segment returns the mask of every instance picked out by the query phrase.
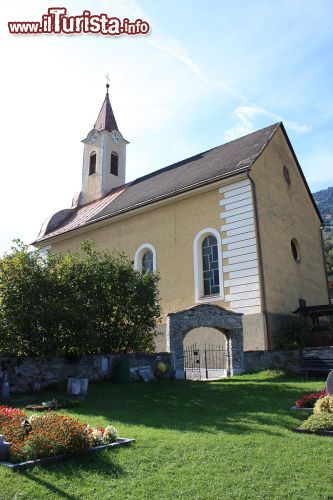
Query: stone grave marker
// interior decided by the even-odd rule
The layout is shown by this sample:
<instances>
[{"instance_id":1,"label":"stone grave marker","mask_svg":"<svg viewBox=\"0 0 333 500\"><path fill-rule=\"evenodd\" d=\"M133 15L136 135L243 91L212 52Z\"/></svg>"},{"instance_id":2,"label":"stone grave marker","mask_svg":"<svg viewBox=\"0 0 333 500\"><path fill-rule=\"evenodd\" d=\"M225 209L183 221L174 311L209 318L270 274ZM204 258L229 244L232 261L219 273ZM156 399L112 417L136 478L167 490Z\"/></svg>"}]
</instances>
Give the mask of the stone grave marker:
<instances>
[{"instance_id":1,"label":"stone grave marker","mask_svg":"<svg viewBox=\"0 0 333 500\"><path fill-rule=\"evenodd\" d=\"M327 378L326 385L327 391L329 395L333 395L333 369L329 374Z\"/></svg>"},{"instance_id":2,"label":"stone grave marker","mask_svg":"<svg viewBox=\"0 0 333 500\"><path fill-rule=\"evenodd\" d=\"M151 380L155 380L155 376L151 366L143 366L145 367L141 367L137 372L139 376L144 382L148 382Z\"/></svg>"},{"instance_id":3,"label":"stone grave marker","mask_svg":"<svg viewBox=\"0 0 333 500\"><path fill-rule=\"evenodd\" d=\"M67 393L67 394L79 397L83 397L87 396L89 379L87 378L68 378Z\"/></svg>"},{"instance_id":4,"label":"stone grave marker","mask_svg":"<svg viewBox=\"0 0 333 500\"><path fill-rule=\"evenodd\" d=\"M0 434L0 461L4 461L7 460L11 444L8 442L4 441L4 436Z\"/></svg>"}]
</instances>

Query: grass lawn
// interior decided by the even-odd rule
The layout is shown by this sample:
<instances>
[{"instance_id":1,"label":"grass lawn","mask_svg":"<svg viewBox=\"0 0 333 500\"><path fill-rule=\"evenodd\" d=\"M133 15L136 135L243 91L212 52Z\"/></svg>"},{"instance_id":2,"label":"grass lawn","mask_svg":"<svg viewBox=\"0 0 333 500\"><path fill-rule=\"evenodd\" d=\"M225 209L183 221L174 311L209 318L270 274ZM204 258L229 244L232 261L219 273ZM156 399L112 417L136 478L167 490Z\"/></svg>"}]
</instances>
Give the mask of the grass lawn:
<instances>
[{"instance_id":1,"label":"grass lawn","mask_svg":"<svg viewBox=\"0 0 333 500\"><path fill-rule=\"evenodd\" d=\"M301 393L323 388L324 380L306 380L287 377L270 371L254 375L244 375L217 382L192 382L158 381L149 384L115 385L108 382L91 384L88 398L80 408L68 412L85 422L97 425L114 424L122 437L134 437L138 442L127 448L105 451L45 468L36 468L16 474L0 467L0 499L32 499L36 498L89 499L274 499L333 499L333 439L317 436L296 434L291 430L297 426L300 417L288 410ZM55 391L37 395L41 401L61 394Z\"/></svg>"}]
</instances>

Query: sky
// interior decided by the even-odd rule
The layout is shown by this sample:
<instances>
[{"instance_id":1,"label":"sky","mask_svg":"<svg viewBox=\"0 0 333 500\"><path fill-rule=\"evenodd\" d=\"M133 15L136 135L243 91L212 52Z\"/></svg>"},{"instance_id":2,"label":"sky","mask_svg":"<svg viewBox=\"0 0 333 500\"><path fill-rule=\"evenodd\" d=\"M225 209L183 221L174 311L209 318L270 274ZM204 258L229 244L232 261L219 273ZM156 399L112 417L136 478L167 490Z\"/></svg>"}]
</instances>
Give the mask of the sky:
<instances>
[{"instance_id":1,"label":"sky","mask_svg":"<svg viewBox=\"0 0 333 500\"><path fill-rule=\"evenodd\" d=\"M1 0L0 36L2 68L0 83L0 135L2 142L0 169L0 254L10 250L12 240L18 238L29 244L36 239L43 221L58 210L69 207L74 193L80 191L83 148L81 141L93 127L105 95L106 73L110 75L110 98L119 129L130 143L127 147L127 181L131 180L276 122L282 120L312 191L317 191L333 185L333 0L250 0L92 0L57 1L57 6L67 8L69 15L80 15L84 10L132 20L140 18L150 23L149 35L111 37L91 34L67 35L13 35L8 32L8 21L38 21L54 3L43 0Z\"/></svg>"}]
</instances>

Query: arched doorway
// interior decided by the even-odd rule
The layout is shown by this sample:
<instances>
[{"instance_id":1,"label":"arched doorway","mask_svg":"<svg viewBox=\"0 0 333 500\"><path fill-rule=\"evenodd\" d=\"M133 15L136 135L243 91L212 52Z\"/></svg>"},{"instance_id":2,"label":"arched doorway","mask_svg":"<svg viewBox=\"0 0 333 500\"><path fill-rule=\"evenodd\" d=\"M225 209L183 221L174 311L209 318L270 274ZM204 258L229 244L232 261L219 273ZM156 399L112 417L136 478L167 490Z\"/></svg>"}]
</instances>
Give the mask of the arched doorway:
<instances>
[{"instance_id":1,"label":"arched doorway","mask_svg":"<svg viewBox=\"0 0 333 500\"><path fill-rule=\"evenodd\" d=\"M226 332L210 327L198 327L188 331L185 335L183 340L184 368L186 379L193 380L207 380L218 379L230 376L231 369L229 343Z\"/></svg>"},{"instance_id":2,"label":"arched doorway","mask_svg":"<svg viewBox=\"0 0 333 500\"><path fill-rule=\"evenodd\" d=\"M185 361L184 344L184 339L187 334L194 329L206 327L215 329L226 337L226 352L229 360L229 364L227 370L229 375L243 372L243 341L242 314L229 311L217 305L205 304L201 304L186 310L168 314L167 333L167 346L169 351L174 353L175 359L176 374L177 378L184 378L185 374L184 359Z\"/></svg>"}]
</instances>

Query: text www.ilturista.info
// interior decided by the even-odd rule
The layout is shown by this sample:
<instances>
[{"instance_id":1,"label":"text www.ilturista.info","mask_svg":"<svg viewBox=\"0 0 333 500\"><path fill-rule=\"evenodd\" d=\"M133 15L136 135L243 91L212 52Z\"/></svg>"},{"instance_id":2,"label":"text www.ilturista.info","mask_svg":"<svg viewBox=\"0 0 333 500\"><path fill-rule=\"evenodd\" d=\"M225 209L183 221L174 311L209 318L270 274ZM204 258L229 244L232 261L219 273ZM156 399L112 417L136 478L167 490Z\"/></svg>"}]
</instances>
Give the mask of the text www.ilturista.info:
<instances>
[{"instance_id":1,"label":"text www.ilturista.info","mask_svg":"<svg viewBox=\"0 0 333 500\"><path fill-rule=\"evenodd\" d=\"M92 15L90 11L86 10L79 16L67 16L67 9L63 7L54 7L48 9L48 13L43 15L41 22L36 22L18 21L8 22L8 29L11 34L22 34L26 35L37 34L80 34L84 33L99 34L111 36L128 35L145 35L149 33L150 27L149 23L140 19L136 19L135 21L131 21L127 18L120 19L116 17L110 17L104 13L97 15Z\"/></svg>"}]
</instances>

